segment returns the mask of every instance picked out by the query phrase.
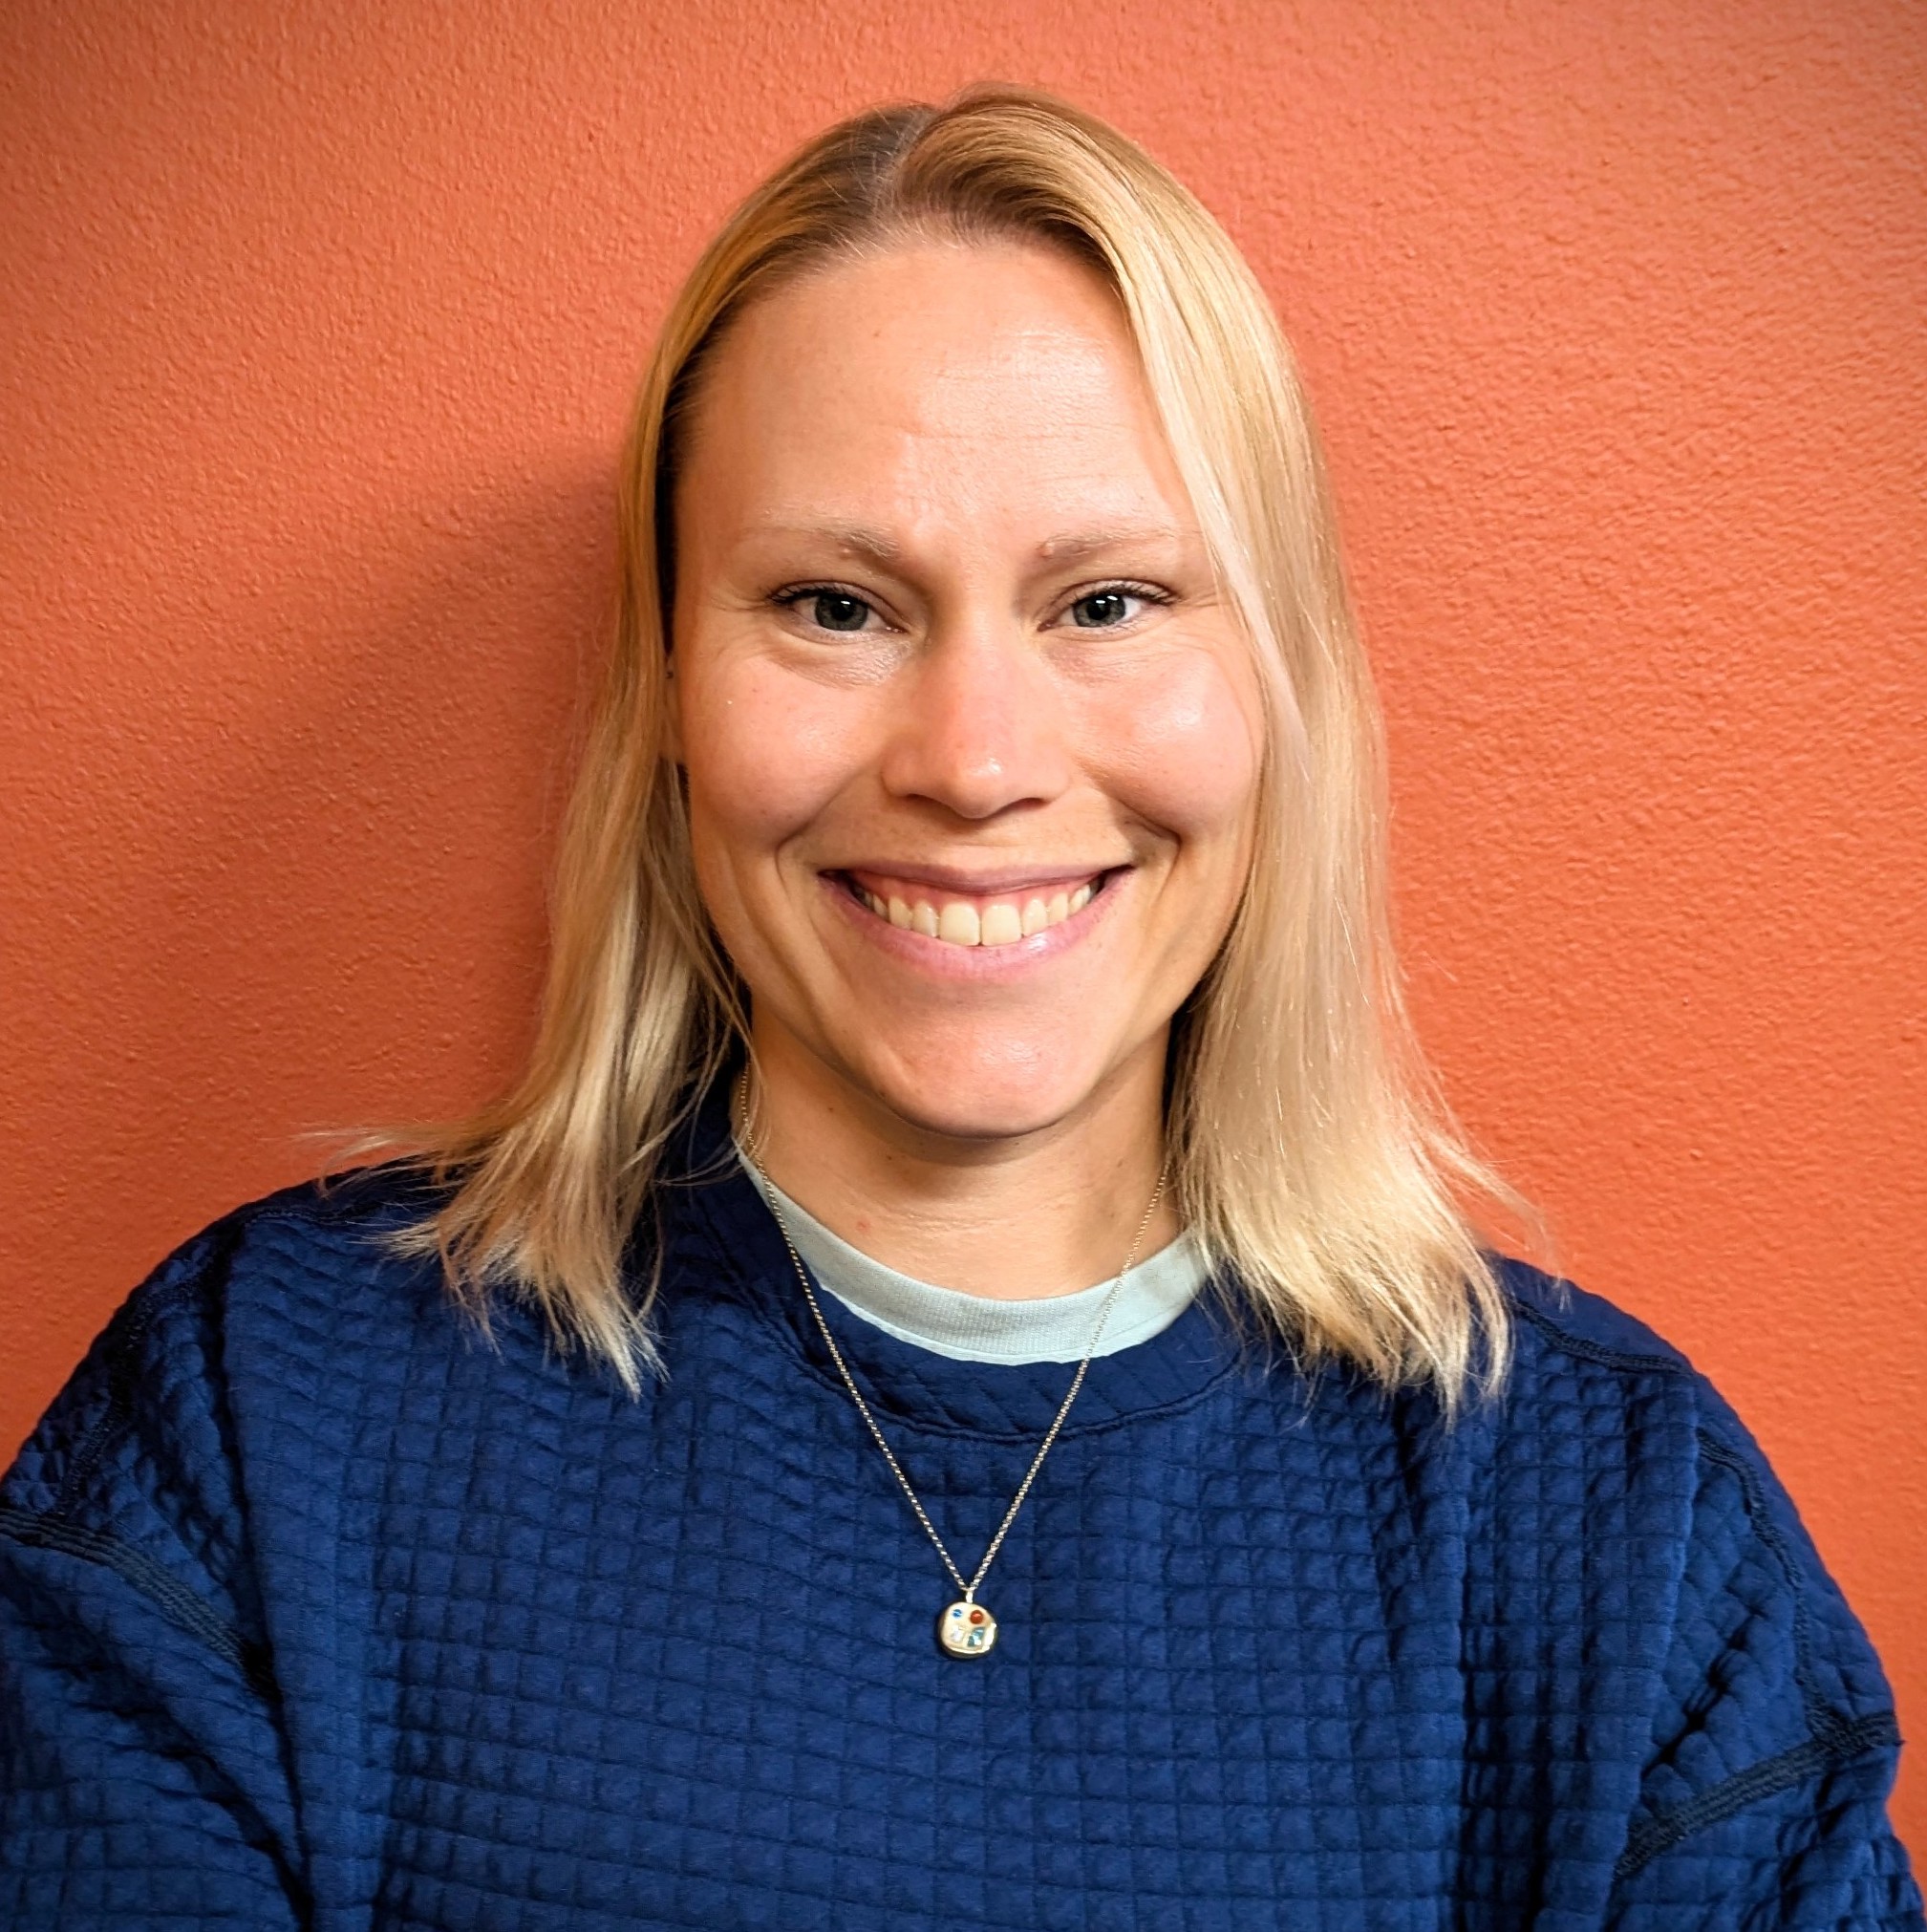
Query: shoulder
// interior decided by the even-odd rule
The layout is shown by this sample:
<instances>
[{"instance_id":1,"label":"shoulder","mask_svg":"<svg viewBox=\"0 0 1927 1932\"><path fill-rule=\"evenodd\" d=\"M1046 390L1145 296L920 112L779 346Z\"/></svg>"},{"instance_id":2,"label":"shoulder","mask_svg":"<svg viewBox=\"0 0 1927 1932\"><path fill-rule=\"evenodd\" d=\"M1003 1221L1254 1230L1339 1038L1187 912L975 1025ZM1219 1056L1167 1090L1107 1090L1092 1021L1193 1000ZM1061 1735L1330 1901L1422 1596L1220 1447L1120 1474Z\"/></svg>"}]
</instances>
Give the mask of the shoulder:
<instances>
[{"instance_id":1,"label":"shoulder","mask_svg":"<svg viewBox=\"0 0 1927 1932\"><path fill-rule=\"evenodd\" d=\"M398 1238L438 1206L443 1193L402 1162L321 1176L244 1203L212 1222L164 1259L130 1299L130 1310L145 1302L193 1302L225 1320L236 1313L278 1308L293 1316L311 1304L343 1314L359 1306L412 1301L423 1269L419 1260L404 1254Z\"/></svg>"},{"instance_id":2,"label":"shoulder","mask_svg":"<svg viewBox=\"0 0 1927 1932\"><path fill-rule=\"evenodd\" d=\"M246 1201L219 1215L169 1252L135 1288L120 1313L207 1296L224 1283L266 1284L282 1277L293 1288L311 1274L343 1284L397 1251L393 1237L431 1213L445 1195L406 1163L396 1162L322 1175Z\"/></svg>"},{"instance_id":3,"label":"shoulder","mask_svg":"<svg viewBox=\"0 0 1927 1932\"><path fill-rule=\"evenodd\" d=\"M1509 1257L1497 1258L1501 1286L1514 1320L1515 1365L1506 1397L1507 1430L1610 1438L1622 1444L1629 1463L1663 1455L1679 1462L1702 1514L1717 1500L1746 1516L1788 1565L1816 1572L1820 1566L1790 1497L1755 1435L1716 1384L1684 1352L1641 1320L1601 1296Z\"/></svg>"},{"instance_id":4,"label":"shoulder","mask_svg":"<svg viewBox=\"0 0 1927 1932\"><path fill-rule=\"evenodd\" d=\"M163 1257L115 1311L19 1452L0 1496L11 1508L79 1510L87 1492L153 1461L155 1441L165 1437L174 1466L219 1467L232 1439L231 1388L264 1352L299 1355L352 1372L353 1354L430 1316L439 1287L435 1269L400 1256L392 1238L431 1205L421 1180L396 1165L351 1171L278 1191L225 1213Z\"/></svg>"},{"instance_id":5,"label":"shoulder","mask_svg":"<svg viewBox=\"0 0 1927 1932\"><path fill-rule=\"evenodd\" d=\"M1644 1772L1624 1877L1680 1837L1801 1784L1839 1773L1885 1784L1898 1742L1891 1691L1873 1643L1829 1571L1793 1498L1753 1433L1714 1383L1678 1347L1611 1300L1507 1259L1500 1279L1515 1320L1515 1370L1491 1435L1488 1533L1501 1569L1526 1533L1533 1570L1551 1575L1577 1560L1561 1616L1584 1623L1599 1603L1635 1602L1652 1693L1638 1716Z\"/></svg>"},{"instance_id":6,"label":"shoulder","mask_svg":"<svg viewBox=\"0 0 1927 1932\"><path fill-rule=\"evenodd\" d=\"M248 1545L250 1480L237 1443L243 1426L236 1384L249 1379L235 1340L236 1321L265 1333L307 1334L315 1354L340 1360L338 1309L369 1294L375 1230L403 1223L399 1176L369 1174L283 1191L224 1215L169 1254L117 1309L0 1479L0 1595L38 1636L12 1638L65 1656L88 1630L101 1642L134 1642L150 1660L173 1647L248 1680L259 1679L266 1638ZM257 1377L247 1395L257 1410L283 1399L278 1388Z\"/></svg>"},{"instance_id":7,"label":"shoulder","mask_svg":"<svg viewBox=\"0 0 1927 1932\"><path fill-rule=\"evenodd\" d=\"M400 1237L439 1205L443 1192L402 1162L324 1176L269 1193L226 1213L167 1259L133 1299L156 1293L196 1302L231 1335L257 1326L305 1328L315 1346L346 1347L433 1314L441 1305L439 1270L433 1261L403 1251Z\"/></svg>"},{"instance_id":8,"label":"shoulder","mask_svg":"<svg viewBox=\"0 0 1927 1932\"><path fill-rule=\"evenodd\" d=\"M1638 1318L1605 1298L1507 1257L1499 1262L1501 1284L1514 1320L1515 1363L1492 1437L1495 1456L1574 1469L1610 1466L1632 1500L1641 1492L1654 1510L1671 1509L1689 1541L1702 1546L1745 1536L1787 1588L1806 1597L1837 1596L1790 1495L1753 1432L1713 1381L1682 1350Z\"/></svg>"},{"instance_id":9,"label":"shoulder","mask_svg":"<svg viewBox=\"0 0 1927 1932\"><path fill-rule=\"evenodd\" d=\"M1655 1374L1693 1376L1696 1372L1687 1357L1643 1321L1599 1295L1508 1256L1492 1256L1502 1291L1527 1343L1523 1359L1542 1363L1548 1355L1592 1363L1622 1378Z\"/></svg>"},{"instance_id":10,"label":"shoulder","mask_svg":"<svg viewBox=\"0 0 1927 1932\"><path fill-rule=\"evenodd\" d=\"M1697 1460L1707 1441L1766 1473L1766 1456L1723 1394L1686 1353L1640 1319L1604 1297L1510 1256L1491 1256L1511 1321L1514 1359L1505 1393L1502 1431L1546 1429L1620 1437L1633 1430L1648 1438L1651 1449L1670 1449Z\"/></svg>"},{"instance_id":11,"label":"shoulder","mask_svg":"<svg viewBox=\"0 0 1927 1932\"><path fill-rule=\"evenodd\" d=\"M371 1256L393 1251L390 1237L427 1215L445 1199L445 1191L407 1162L397 1161L321 1175L243 1203L211 1223L179 1251L215 1250L244 1265L269 1265L268 1257L277 1254L327 1272L353 1271Z\"/></svg>"},{"instance_id":12,"label":"shoulder","mask_svg":"<svg viewBox=\"0 0 1927 1932\"><path fill-rule=\"evenodd\" d=\"M393 1390L433 1353L449 1360L457 1327L435 1263L399 1255L391 1237L421 1216L433 1199L405 1169L363 1170L279 1191L223 1214L163 1258L113 1314L0 1479L0 1595L66 1605L54 1620L110 1623L130 1613L251 1675L265 1642L258 1543L340 1488L369 1416L394 1406Z\"/></svg>"}]
</instances>

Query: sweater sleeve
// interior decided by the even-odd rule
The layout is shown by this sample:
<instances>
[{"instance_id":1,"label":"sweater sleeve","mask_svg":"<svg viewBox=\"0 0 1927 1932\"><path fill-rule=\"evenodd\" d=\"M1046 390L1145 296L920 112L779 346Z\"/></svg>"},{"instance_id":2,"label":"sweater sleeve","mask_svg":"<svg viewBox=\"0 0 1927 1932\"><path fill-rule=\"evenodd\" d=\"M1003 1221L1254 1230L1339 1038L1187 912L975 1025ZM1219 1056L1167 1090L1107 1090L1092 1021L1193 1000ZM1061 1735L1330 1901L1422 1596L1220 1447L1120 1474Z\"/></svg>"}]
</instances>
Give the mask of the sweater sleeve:
<instances>
[{"instance_id":1,"label":"sweater sleeve","mask_svg":"<svg viewBox=\"0 0 1927 1932\"><path fill-rule=\"evenodd\" d=\"M47 1932L234 1924L269 1932L303 1922L297 1833L260 1609L249 1570L241 1492L220 1378L218 1302L228 1233L219 1226L171 1257L123 1306L45 1416L0 1486L0 1925Z\"/></svg>"},{"instance_id":2,"label":"sweater sleeve","mask_svg":"<svg viewBox=\"0 0 1927 1932\"><path fill-rule=\"evenodd\" d=\"M1793 1503L1743 1423L1704 1383L1693 1521L1659 1708L1641 1780L1641 1795L1617 1872L1606 1924L1617 1932L1921 1932L1922 1899L1885 1810L1901 1745L1891 1693L1872 1643L1823 1564Z\"/></svg>"}]
</instances>

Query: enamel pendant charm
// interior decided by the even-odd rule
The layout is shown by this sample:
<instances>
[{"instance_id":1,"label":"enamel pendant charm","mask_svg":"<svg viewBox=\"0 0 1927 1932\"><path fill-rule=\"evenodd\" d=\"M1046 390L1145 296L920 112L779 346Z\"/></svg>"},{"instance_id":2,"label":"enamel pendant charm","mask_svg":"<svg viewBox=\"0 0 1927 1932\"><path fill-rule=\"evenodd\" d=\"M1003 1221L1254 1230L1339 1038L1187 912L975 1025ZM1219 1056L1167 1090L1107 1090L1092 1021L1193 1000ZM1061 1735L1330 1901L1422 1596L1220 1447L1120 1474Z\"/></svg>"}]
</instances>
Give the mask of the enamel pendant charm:
<instances>
[{"instance_id":1,"label":"enamel pendant charm","mask_svg":"<svg viewBox=\"0 0 1927 1932\"><path fill-rule=\"evenodd\" d=\"M988 1611L967 1599L950 1604L939 1619L938 1639L945 1653L957 1659L986 1656L996 1641L996 1624Z\"/></svg>"}]
</instances>

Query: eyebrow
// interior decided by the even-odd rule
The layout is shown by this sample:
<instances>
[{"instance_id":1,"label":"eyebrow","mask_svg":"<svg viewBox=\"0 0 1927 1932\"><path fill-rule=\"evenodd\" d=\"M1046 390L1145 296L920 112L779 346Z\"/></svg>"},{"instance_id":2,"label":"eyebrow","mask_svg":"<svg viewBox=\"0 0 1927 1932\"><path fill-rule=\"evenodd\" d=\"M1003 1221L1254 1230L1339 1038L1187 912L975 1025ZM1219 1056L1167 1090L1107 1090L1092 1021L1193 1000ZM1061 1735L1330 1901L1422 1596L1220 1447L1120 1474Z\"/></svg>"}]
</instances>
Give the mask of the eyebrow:
<instances>
[{"instance_id":1,"label":"eyebrow","mask_svg":"<svg viewBox=\"0 0 1927 1932\"><path fill-rule=\"evenodd\" d=\"M1185 532L1163 523L1125 523L1088 530L1060 532L1047 537L1037 546L1037 557L1047 564L1073 563L1090 555L1128 545L1157 543L1175 547L1185 544ZM865 525L836 522L813 525L762 525L761 534L826 540L839 548L886 567L901 560L904 547L883 530Z\"/></svg>"},{"instance_id":2,"label":"eyebrow","mask_svg":"<svg viewBox=\"0 0 1927 1932\"><path fill-rule=\"evenodd\" d=\"M1184 533L1173 526L1159 523L1128 523L1079 532L1065 532L1047 538L1037 547L1039 558L1047 563L1075 562L1092 554L1135 544L1159 543L1175 547L1184 544Z\"/></svg>"},{"instance_id":3,"label":"eyebrow","mask_svg":"<svg viewBox=\"0 0 1927 1932\"><path fill-rule=\"evenodd\" d=\"M877 564L889 565L902 558L902 547L886 533L871 526L839 522L819 524L772 523L760 525L755 532L759 536L800 538L826 541L842 550L863 556Z\"/></svg>"}]
</instances>

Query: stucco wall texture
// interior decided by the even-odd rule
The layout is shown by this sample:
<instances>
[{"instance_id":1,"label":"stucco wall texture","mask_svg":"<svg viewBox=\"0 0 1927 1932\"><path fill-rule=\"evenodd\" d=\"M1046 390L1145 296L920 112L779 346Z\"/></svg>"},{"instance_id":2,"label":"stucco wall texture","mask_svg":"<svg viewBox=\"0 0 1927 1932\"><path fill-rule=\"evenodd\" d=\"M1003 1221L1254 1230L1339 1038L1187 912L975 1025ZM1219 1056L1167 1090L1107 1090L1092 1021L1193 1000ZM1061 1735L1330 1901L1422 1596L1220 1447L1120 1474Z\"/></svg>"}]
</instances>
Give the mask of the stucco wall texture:
<instances>
[{"instance_id":1,"label":"stucco wall texture","mask_svg":"<svg viewBox=\"0 0 1927 1932\"><path fill-rule=\"evenodd\" d=\"M1048 84L1115 118L1193 183L1251 255L1299 347L1330 446L1358 592L1391 720L1402 927L1418 1019L1463 1121L1552 1217L1569 1273L1649 1320L1713 1374L1763 1439L1888 1662L1911 1739L1895 1820L1927 1854L1927 1501L1922 1043L1922 711L1927 693L1927 14L1904 0L1633 0L1563 6L1202 0L614 4L14 0L0 12L0 617L5 638L0 1277L9 1452L111 1309L163 1250L238 1200L310 1170L313 1129L450 1112L498 1089L525 1047L543 945L545 880L579 688L610 592L611 465L628 397L667 294L728 204L794 141L855 105L993 75Z\"/></svg>"}]
</instances>

